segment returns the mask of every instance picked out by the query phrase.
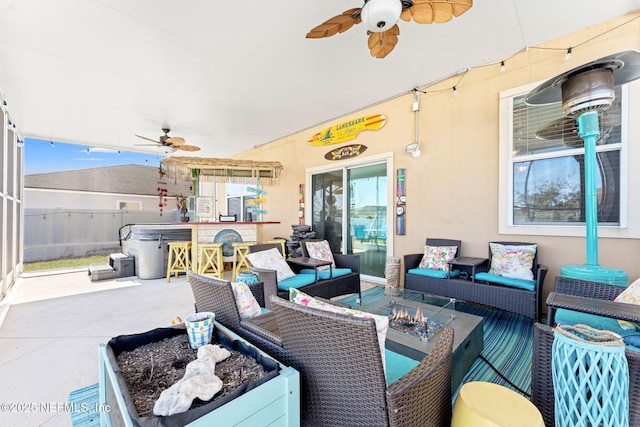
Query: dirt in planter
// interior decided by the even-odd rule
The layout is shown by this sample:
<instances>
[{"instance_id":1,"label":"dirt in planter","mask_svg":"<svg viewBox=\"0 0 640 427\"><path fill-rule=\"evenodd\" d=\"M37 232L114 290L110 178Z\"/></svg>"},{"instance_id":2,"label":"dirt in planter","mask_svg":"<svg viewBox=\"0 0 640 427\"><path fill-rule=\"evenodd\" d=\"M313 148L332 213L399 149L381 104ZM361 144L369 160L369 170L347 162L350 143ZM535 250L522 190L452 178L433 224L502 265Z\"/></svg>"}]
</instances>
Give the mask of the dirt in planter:
<instances>
[{"instance_id":1,"label":"dirt in planter","mask_svg":"<svg viewBox=\"0 0 640 427\"><path fill-rule=\"evenodd\" d=\"M153 407L161 392L183 378L187 364L197 358L197 351L190 348L187 335L183 334L157 342L147 344L128 352L123 352L116 358L139 416L144 417L153 416ZM254 359L236 351L231 351L231 356L225 360L216 364L215 373L223 382L223 389L216 394L212 400L230 394L241 385L259 380L267 373L262 365ZM196 399L190 408L194 408L208 403Z\"/></svg>"}]
</instances>

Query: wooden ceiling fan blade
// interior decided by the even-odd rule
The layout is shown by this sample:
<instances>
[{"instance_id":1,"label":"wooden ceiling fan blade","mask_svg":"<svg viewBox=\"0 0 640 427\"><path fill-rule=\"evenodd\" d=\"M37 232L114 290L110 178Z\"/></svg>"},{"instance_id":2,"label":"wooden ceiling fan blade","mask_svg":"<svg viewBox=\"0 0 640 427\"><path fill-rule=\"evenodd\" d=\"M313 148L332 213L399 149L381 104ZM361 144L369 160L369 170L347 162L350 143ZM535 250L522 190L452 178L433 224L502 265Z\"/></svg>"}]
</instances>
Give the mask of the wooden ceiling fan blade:
<instances>
[{"instance_id":1,"label":"wooden ceiling fan blade","mask_svg":"<svg viewBox=\"0 0 640 427\"><path fill-rule=\"evenodd\" d=\"M400 15L400 18L405 21L411 21L411 20L413 16L413 6L403 9Z\"/></svg>"},{"instance_id":2,"label":"wooden ceiling fan blade","mask_svg":"<svg viewBox=\"0 0 640 427\"><path fill-rule=\"evenodd\" d=\"M306 38L320 38L329 37L339 33L341 33L349 29L354 25L360 23L361 21L359 13L362 8L354 8L346 11L327 20L321 24L313 28L307 33Z\"/></svg>"},{"instance_id":3,"label":"wooden ceiling fan blade","mask_svg":"<svg viewBox=\"0 0 640 427\"><path fill-rule=\"evenodd\" d=\"M400 32L399 28L396 24L387 31L379 33L370 33L368 40L368 46L370 50L371 56L381 59L387 56L395 47L398 42L398 36Z\"/></svg>"},{"instance_id":4,"label":"wooden ceiling fan blade","mask_svg":"<svg viewBox=\"0 0 640 427\"><path fill-rule=\"evenodd\" d=\"M181 137L170 137L165 141L168 143L175 146L180 146L185 144L185 139Z\"/></svg>"},{"instance_id":5,"label":"wooden ceiling fan blade","mask_svg":"<svg viewBox=\"0 0 640 427\"><path fill-rule=\"evenodd\" d=\"M135 136L140 138L143 139L153 142L157 144L162 144L159 141L155 140L139 135L135 134Z\"/></svg>"},{"instance_id":6,"label":"wooden ceiling fan blade","mask_svg":"<svg viewBox=\"0 0 640 427\"><path fill-rule=\"evenodd\" d=\"M200 147L191 145L180 145L174 147L179 150L192 152L196 151L200 151L201 149Z\"/></svg>"},{"instance_id":7,"label":"wooden ceiling fan blade","mask_svg":"<svg viewBox=\"0 0 640 427\"><path fill-rule=\"evenodd\" d=\"M431 1L433 8L434 22L439 23L444 23L450 21L455 16L459 16L472 7L472 0L437 0Z\"/></svg>"},{"instance_id":8,"label":"wooden ceiling fan blade","mask_svg":"<svg viewBox=\"0 0 640 427\"><path fill-rule=\"evenodd\" d=\"M406 9L401 13L401 18L407 21L411 19L420 24L443 23L450 21L455 16L460 16L472 7L474 0L413 0L413 6Z\"/></svg>"},{"instance_id":9,"label":"wooden ceiling fan blade","mask_svg":"<svg viewBox=\"0 0 640 427\"><path fill-rule=\"evenodd\" d=\"M414 4L410 9L412 10L412 17L415 22L421 24L430 24L434 22L435 18L434 10L432 2L425 1L420 3L416 2Z\"/></svg>"},{"instance_id":10,"label":"wooden ceiling fan blade","mask_svg":"<svg viewBox=\"0 0 640 427\"><path fill-rule=\"evenodd\" d=\"M453 15L457 17L461 15L471 8L473 5L473 0L455 0L451 2L453 6Z\"/></svg>"},{"instance_id":11,"label":"wooden ceiling fan blade","mask_svg":"<svg viewBox=\"0 0 640 427\"><path fill-rule=\"evenodd\" d=\"M154 144L134 144L134 146L158 146L163 144L156 143Z\"/></svg>"}]
</instances>

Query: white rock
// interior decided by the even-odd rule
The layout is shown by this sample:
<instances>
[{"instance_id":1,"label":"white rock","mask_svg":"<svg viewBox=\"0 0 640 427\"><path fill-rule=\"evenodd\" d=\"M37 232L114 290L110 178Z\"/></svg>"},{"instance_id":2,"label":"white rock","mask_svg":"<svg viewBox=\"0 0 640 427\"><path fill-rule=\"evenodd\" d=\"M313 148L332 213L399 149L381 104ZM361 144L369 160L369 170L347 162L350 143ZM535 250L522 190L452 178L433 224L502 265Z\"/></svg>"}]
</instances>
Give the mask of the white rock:
<instances>
[{"instance_id":1,"label":"white rock","mask_svg":"<svg viewBox=\"0 0 640 427\"><path fill-rule=\"evenodd\" d=\"M158 416L167 416L187 411L195 398L205 401L210 400L222 387L223 383L215 374L215 364L228 358L231 354L228 350L217 345L212 345L208 344L199 348L197 354L197 359L189 363L186 368L184 377L169 388L163 391L154 406L154 414Z\"/></svg>"}]
</instances>

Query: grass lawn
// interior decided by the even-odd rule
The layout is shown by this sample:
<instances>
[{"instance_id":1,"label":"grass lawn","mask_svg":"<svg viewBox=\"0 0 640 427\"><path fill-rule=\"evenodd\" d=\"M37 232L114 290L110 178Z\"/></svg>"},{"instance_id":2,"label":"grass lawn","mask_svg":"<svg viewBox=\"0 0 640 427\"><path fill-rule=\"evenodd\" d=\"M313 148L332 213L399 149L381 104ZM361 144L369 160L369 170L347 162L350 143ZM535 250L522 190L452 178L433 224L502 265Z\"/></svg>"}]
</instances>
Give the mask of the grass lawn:
<instances>
[{"instance_id":1,"label":"grass lawn","mask_svg":"<svg viewBox=\"0 0 640 427\"><path fill-rule=\"evenodd\" d=\"M93 264L109 264L109 255L97 255L95 256L80 258L69 258L46 261L24 263L23 268L25 272L31 272L48 270L65 269L83 267L87 267Z\"/></svg>"}]
</instances>

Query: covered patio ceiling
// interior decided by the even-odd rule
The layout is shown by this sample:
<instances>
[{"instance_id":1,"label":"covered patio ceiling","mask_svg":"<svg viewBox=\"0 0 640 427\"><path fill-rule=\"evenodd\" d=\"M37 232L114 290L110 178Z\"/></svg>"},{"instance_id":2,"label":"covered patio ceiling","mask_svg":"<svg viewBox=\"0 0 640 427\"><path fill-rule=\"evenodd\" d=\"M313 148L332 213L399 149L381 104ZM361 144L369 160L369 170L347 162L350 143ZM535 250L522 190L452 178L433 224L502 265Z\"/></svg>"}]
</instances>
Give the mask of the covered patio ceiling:
<instances>
[{"instance_id":1,"label":"covered patio ceiling","mask_svg":"<svg viewBox=\"0 0 640 427\"><path fill-rule=\"evenodd\" d=\"M362 0L250 1L238 2L147 0L0 0L0 91L10 118L22 136L105 148L166 154L165 148L135 145L146 142L133 135L138 134L157 140L163 127L171 127L171 135L185 138L187 144L201 146L201 152L176 151L177 155L225 158L407 92L470 67L495 64L521 50L620 15L640 9L640 0L476 0L471 10L447 23L426 25L400 21L399 45L384 60L370 57L365 26L360 24L343 33L324 39L305 39L306 32L321 22L348 9L362 6ZM567 69L577 65L568 60Z\"/></svg>"}]
</instances>

